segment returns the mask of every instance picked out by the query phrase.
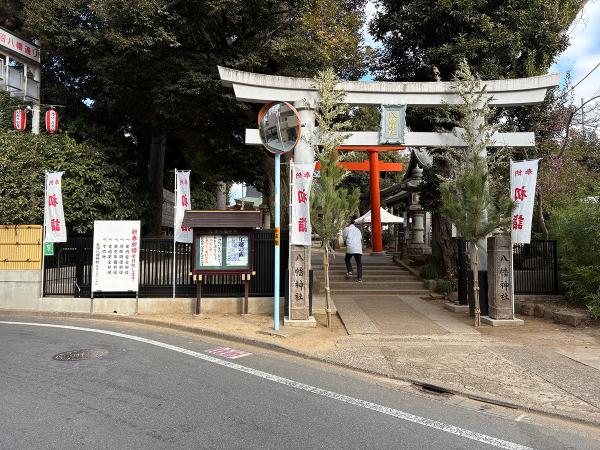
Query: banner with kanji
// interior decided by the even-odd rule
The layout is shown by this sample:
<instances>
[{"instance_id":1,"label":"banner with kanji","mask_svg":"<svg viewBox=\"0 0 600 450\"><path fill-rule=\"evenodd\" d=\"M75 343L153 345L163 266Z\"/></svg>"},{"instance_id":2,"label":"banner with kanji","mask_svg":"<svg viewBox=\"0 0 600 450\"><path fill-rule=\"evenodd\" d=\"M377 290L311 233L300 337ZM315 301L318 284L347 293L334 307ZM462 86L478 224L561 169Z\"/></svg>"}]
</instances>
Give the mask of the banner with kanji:
<instances>
[{"instance_id":1,"label":"banner with kanji","mask_svg":"<svg viewBox=\"0 0 600 450\"><path fill-rule=\"evenodd\" d=\"M530 243L536 185L539 159L516 162L511 162L511 194L512 198L516 203L512 218L512 229L511 238L513 244Z\"/></svg>"},{"instance_id":2,"label":"banner with kanji","mask_svg":"<svg viewBox=\"0 0 600 450\"><path fill-rule=\"evenodd\" d=\"M291 230L290 243L293 245L301 245L310 246L312 230L310 219L310 194L315 163L301 163L295 164L291 162L292 175L291 222L290 228Z\"/></svg>"},{"instance_id":3,"label":"banner with kanji","mask_svg":"<svg viewBox=\"0 0 600 450\"><path fill-rule=\"evenodd\" d=\"M63 172L54 172L52 173L46 173L46 185L45 192L44 221L45 233L44 242L67 242L67 236L62 199L62 191L61 189Z\"/></svg>"},{"instance_id":4,"label":"banner with kanji","mask_svg":"<svg viewBox=\"0 0 600 450\"><path fill-rule=\"evenodd\" d=\"M184 216L184 212L191 209L190 178L190 171L176 171L176 186L175 211L174 230L175 242L192 243L193 239L193 233L191 227L183 227L182 223Z\"/></svg>"},{"instance_id":5,"label":"banner with kanji","mask_svg":"<svg viewBox=\"0 0 600 450\"><path fill-rule=\"evenodd\" d=\"M117 292L138 291L140 262L139 264L141 230L141 221L94 221L93 248L92 283L92 291Z\"/></svg>"}]
</instances>

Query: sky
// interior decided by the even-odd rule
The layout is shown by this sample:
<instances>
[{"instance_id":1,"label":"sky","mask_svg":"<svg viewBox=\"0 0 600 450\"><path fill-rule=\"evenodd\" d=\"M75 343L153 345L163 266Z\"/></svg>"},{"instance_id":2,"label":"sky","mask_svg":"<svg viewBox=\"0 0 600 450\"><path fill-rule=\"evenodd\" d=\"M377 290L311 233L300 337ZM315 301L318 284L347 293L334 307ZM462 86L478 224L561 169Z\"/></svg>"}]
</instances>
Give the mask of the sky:
<instances>
[{"instance_id":1,"label":"sky","mask_svg":"<svg viewBox=\"0 0 600 450\"><path fill-rule=\"evenodd\" d=\"M570 45L567 49L559 58L556 64L550 67L549 73L562 72L564 84L567 72L571 73L572 86L578 82L600 62L600 0L590 0L576 19L569 30ZM578 104L581 98L588 99L596 94L600 94L600 67L598 67L574 89L573 97ZM371 20L376 11L375 1L368 1L365 11L367 22ZM364 43L374 47L378 46L369 33L366 24L363 28ZM230 191L230 202L233 202L233 198L239 198L241 193L241 184L235 184ZM372 79L369 75L362 78L367 81Z\"/></svg>"},{"instance_id":2,"label":"sky","mask_svg":"<svg viewBox=\"0 0 600 450\"><path fill-rule=\"evenodd\" d=\"M600 63L600 0L590 0L569 29L570 46L560 57L559 61L550 68L550 73L571 71L571 77L573 85L583 78L596 64ZM600 66L574 89L574 99L578 102L580 98L588 99L600 92Z\"/></svg>"},{"instance_id":3,"label":"sky","mask_svg":"<svg viewBox=\"0 0 600 450\"><path fill-rule=\"evenodd\" d=\"M556 64L550 67L549 73L563 72L563 84L567 72L571 71L572 86L581 79L600 62L600 0L590 0L574 22L569 30L570 46L559 58ZM574 98L579 102L580 97L587 99L596 94L600 94L600 66L595 71L574 89ZM375 1L368 1L365 11L368 23L377 11ZM364 44L375 47L379 46L368 32L365 24L363 30ZM369 80L372 78L368 75L362 79Z\"/></svg>"}]
</instances>

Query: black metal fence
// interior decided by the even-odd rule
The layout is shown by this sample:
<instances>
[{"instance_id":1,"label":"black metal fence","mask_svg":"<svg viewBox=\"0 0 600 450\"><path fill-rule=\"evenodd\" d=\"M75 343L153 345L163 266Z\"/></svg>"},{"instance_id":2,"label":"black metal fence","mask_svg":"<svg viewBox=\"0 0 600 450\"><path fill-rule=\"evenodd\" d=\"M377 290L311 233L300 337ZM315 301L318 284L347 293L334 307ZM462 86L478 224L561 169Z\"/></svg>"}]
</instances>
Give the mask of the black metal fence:
<instances>
[{"instance_id":1,"label":"black metal fence","mask_svg":"<svg viewBox=\"0 0 600 450\"><path fill-rule=\"evenodd\" d=\"M513 263L515 294L558 294L559 290L558 267L556 245L556 241L548 240L550 241L533 241L529 244L519 244L514 246L513 251Z\"/></svg>"},{"instance_id":2,"label":"black metal fence","mask_svg":"<svg viewBox=\"0 0 600 450\"><path fill-rule=\"evenodd\" d=\"M46 256L44 262L44 295L87 297L91 296L91 286L93 251L93 238L71 238L65 243L54 243L54 256ZM141 238L140 243L140 274L139 297L171 297L173 292L173 239ZM250 286L250 297L273 296L274 288L274 230L255 230L254 265L256 276L252 278ZM189 275L191 268L191 244L176 243L175 273L177 297L195 297L195 285ZM231 284L231 278L219 277L215 276L208 284L204 284L202 290L203 297L227 297L243 295L243 284ZM284 296L286 283L286 271L288 259L288 230L281 230L281 254L280 265L281 269L280 294ZM132 293L94 293L95 296L130 296Z\"/></svg>"},{"instance_id":3,"label":"black metal fence","mask_svg":"<svg viewBox=\"0 0 600 450\"><path fill-rule=\"evenodd\" d=\"M558 264L557 259L556 241L537 240L527 244L513 245L513 266L515 294L559 294ZM467 286L467 274L470 269L468 260L467 247L463 239L458 239L458 280L459 302L466 304L468 291Z\"/></svg>"}]
</instances>

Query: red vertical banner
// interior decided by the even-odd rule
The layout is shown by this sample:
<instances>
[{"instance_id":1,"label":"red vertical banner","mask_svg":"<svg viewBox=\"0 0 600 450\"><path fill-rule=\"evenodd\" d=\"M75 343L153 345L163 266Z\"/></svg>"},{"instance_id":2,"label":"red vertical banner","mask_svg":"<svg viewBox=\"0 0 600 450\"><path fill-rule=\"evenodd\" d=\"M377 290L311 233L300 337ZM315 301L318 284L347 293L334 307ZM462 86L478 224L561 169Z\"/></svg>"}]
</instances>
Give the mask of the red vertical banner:
<instances>
[{"instance_id":1,"label":"red vertical banner","mask_svg":"<svg viewBox=\"0 0 600 450\"><path fill-rule=\"evenodd\" d=\"M46 193L44 215L45 235L44 242L67 242L67 233L65 223L62 199L62 178L63 172L46 173Z\"/></svg>"},{"instance_id":2,"label":"red vertical banner","mask_svg":"<svg viewBox=\"0 0 600 450\"><path fill-rule=\"evenodd\" d=\"M530 243L533 217L534 203L539 159L511 162L511 172L510 176L511 184L511 199L517 203L513 213L512 222L512 230L511 235L513 244Z\"/></svg>"},{"instance_id":3,"label":"red vertical banner","mask_svg":"<svg viewBox=\"0 0 600 450\"><path fill-rule=\"evenodd\" d=\"M192 243L193 237L193 233L191 228L182 226L185 211L190 210L192 206L190 184L190 171L176 171L176 177L175 181L176 185L175 212L174 234L175 242Z\"/></svg>"},{"instance_id":4,"label":"red vertical banner","mask_svg":"<svg viewBox=\"0 0 600 450\"><path fill-rule=\"evenodd\" d=\"M310 217L310 195L315 163L300 163L296 164L292 162L292 186L291 211L292 215L290 227L290 240L292 245L300 245L311 246L311 237L312 231Z\"/></svg>"}]
</instances>

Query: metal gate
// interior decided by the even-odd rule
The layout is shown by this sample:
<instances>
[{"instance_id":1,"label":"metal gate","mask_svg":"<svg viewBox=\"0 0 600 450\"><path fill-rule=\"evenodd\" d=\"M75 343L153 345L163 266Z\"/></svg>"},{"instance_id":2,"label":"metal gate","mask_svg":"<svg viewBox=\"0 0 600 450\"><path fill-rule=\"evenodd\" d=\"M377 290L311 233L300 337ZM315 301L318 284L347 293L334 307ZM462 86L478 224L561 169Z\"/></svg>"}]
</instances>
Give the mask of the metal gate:
<instances>
[{"instance_id":1,"label":"metal gate","mask_svg":"<svg viewBox=\"0 0 600 450\"><path fill-rule=\"evenodd\" d=\"M529 244L518 244L513 247L513 268L515 288L515 294L559 294L558 266L556 246L556 241L549 240L547 241L533 241Z\"/></svg>"}]
</instances>

